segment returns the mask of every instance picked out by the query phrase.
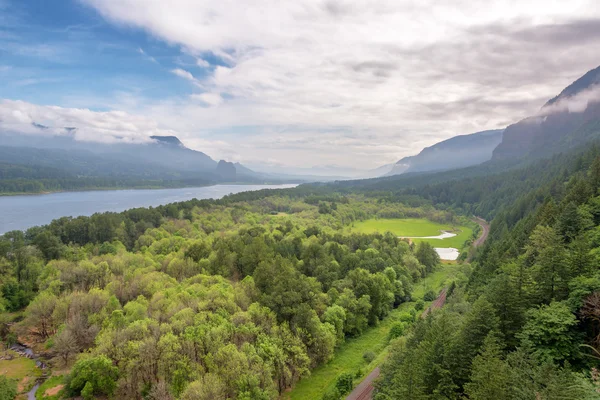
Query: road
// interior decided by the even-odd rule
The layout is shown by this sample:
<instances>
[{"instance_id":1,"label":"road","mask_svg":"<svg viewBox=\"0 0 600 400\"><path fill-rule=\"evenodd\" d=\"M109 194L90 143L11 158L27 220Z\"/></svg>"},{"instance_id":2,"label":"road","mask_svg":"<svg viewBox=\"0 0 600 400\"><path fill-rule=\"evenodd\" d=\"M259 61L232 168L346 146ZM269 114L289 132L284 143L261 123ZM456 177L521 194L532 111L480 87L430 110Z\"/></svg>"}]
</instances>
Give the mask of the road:
<instances>
[{"instance_id":1,"label":"road","mask_svg":"<svg viewBox=\"0 0 600 400\"><path fill-rule=\"evenodd\" d=\"M421 318L425 318L428 314L430 312L433 310L441 308L445 304L446 300L447 290L445 287L440 293L437 299L433 301L431 305L421 314Z\"/></svg>"},{"instance_id":2,"label":"road","mask_svg":"<svg viewBox=\"0 0 600 400\"><path fill-rule=\"evenodd\" d=\"M490 225L483 219L479 217L474 217L474 221L478 223L481 227L482 231L481 235L474 241L473 246L474 247L478 247L482 245L487 239L489 234Z\"/></svg>"},{"instance_id":3,"label":"road","mask_svg":"<svg viewBox=\"0 0 600 400\"><path fill-rule=\"evenodd\" d=\"M376 367L350 394L350 395L346 397L346 400L371 400L374 389L373 383L375 379L377 379L380 373L380 368ZM447 290L445 287L440 293L437 299L432 302L431 306L422 313L421 318L425 318L425 317L431 310L438 309L444 306L446 299Z\"/></svg>"},{"instance_id":4,"label":"road","mask_svg":"<svg viewBox=\"0 0 600 400\"><path fill-rule=\"evenodd\" d=\"M346 399L347 400L368 400L372 399L372 394L374 390L373 381L379 376L381 368L377 367L354 389Z\"/></svg>"}]
</instances>

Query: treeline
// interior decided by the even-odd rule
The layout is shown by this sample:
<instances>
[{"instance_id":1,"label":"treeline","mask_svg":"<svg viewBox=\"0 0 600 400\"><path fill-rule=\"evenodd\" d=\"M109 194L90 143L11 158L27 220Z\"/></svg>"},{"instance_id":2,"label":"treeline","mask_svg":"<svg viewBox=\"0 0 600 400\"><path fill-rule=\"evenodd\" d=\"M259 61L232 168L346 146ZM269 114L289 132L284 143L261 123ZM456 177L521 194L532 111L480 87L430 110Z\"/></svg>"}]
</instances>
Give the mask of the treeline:
<instances>
[{"instance_id":1,"label":"treeline","mask_svg":"<svg viewBox=\"0 0 600 400\"><path fill-rule=\"evenodd\" d=\"M315 367L330 360L336 347L348 337L355 337L387 315L393 307L411 299L411 285L438 267L439 259L432 247L424 243L414 248L390 234L358 235L343 229L342 216L356 218L358 210L376 210L377 203L349 199L327 213L319 213L319 206L296 200L272 197L250 202L197 200L160 207L56 220L47 226L6 234L0 239L1 305L8 311L24 310L21 321L13 319L15 314L1 313L0 335L7 343L20 337L44 343L55 364L73 366L65 384L66 395L92 398L99 396L134 399L274 399ZM272 216L270 211L286 202L297 212L282 216ZM407 212L407 207L396 204L397 211Z\"/></svg>"},{"instance_id":2,"label":"treeline","mask_svg":"<svg viewBox=\"0 0 600 400\"><path fill-rule=\"evenodd\" d=\"M491 221L501 210L511 208L521 199L524 193L531 193L543 187L554 183L557 177L564 181L581 169L583 164L589 166L593 159L600 154L600 148L593 142L584 147L552 156L551 158L528 162L516 161L498 163L487 163L479 166L438 173L402 175L386 178L357 181L338 182L328 186L329 190L341 193L361 193L381 200L400 202L415 207L430 204L439 209L446 209L466 215L477 215Z\"/></svg>"},{"instance_id":3,"label":"treeline","mask_svg":"<svg viewBox=\"0 0 600 400\"><path fill-rule=\"evenodd\" d=\"M98 177L67 177L63 178L32 178L0 179L0 194L38 193L62 191L98 190L107 189L141 189L164 188L176 188L208 185L215 182L203 178L174 180L150 179L122 178Z\"/></svg>"},{"instance_id":4,"label":"treeline","mask_svg":"<svg viewBox=\"0 0 600 400\"><path fill-rule=\"evenodd\" d=\"M600 159L596 147L585 151L557 156L526 169L487 178L485 186L491 192L489 196L499 195L507 202L504 206L497 205L489 239L477 259L467 287L456 291L445 309L418 323L407 338L397 340L392 346L391 356L382 369L382 378L378 385L377 400L404 398L417 399L457 398L482 399L600 399L600 381L597 369L600 357L600 261L598 250L600 246ZM487 194L471 198L471 206L485 209ZM458 187L468 184L460 181Z\"/></svg>"}]
</instances>

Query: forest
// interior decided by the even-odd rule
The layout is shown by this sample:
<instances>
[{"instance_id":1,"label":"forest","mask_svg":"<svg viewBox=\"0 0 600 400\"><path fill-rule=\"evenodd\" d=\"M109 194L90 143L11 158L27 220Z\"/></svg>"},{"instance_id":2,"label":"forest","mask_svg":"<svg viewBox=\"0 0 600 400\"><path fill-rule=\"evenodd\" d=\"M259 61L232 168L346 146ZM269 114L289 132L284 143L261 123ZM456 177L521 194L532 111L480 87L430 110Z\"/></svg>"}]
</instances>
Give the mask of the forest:
<instances>
[{"instance_id":1,"label":"forest","mask_svg":"<svg viewBox=\"0 0 600 400\"><path fill-rule=\"evenodd\" d=\"M490 237L484 246L471 253L461 276L449 286L447 306L419 318L422 302L389 338L389 353L376 386L375 399L600 399L600 274L598 270L600 251L600 150L593 146L526 166L454 182L428 182L416 187L395 187L389 179L351 184L303 185L294 189L246 192L215 200L193 200L159 207L56 220L46 226L7 233L0 238L0 337L6 347L22 343L45 355L51 368L62 373L51 378L63 385L59 397L161 399L277 399L316 368L331 361L338 347L384 321L395 308L413 300L413 288L425 278L444 268L432 246L426 242L414 244L388 233L362 234L352 230L353 223L375 218L423 218L445 224L463 224L474 214L491 219ZM353 386L353 377L340 376L339 386L321 395L327 400L338 399ZM18 390L15 380L0 379L0 398L13 398ZM435 299L436 293L427 293L426 302Z\"/></svg>"},{"instance_id":2,"label":"forest","mask_svg":"<svg viewBox=\"0 0 600 400\"><path fill-rule=\"evenodd\" d=\"M424 217L440 220L453 219L453 215L428 207L416 209L398 203L384 206L363 197L330 196L327 202L310 196L300 200L279 196L243 201L240 196L228 199L192 201L154 208L55 220L48 226L6 233L0 241L2 280L2 338L8 346L18 341L33 344L51 356L50 364L71 370L64 378L64 396L133 398L236 399L274 399L314 368L330 360L336 347L348 337L359 336L366 328L377 324L396 306L411 299L411 286L439 266L438 254L426 243L413 247L389 233L368 235L349 232L346 227L354 221L375 216Z\"/></svg>"}]
</instances>

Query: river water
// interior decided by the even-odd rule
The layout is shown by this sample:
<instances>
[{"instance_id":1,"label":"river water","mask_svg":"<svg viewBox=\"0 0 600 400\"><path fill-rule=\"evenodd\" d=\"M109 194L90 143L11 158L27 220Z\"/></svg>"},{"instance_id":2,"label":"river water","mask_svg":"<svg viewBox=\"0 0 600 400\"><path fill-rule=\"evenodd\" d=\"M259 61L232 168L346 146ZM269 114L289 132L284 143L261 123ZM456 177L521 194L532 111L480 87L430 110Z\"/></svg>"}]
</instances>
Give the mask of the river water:
<instances>
[{"instance_id":1,"label":"river water","mask_svg":"<svg viewBox=\"0 0 600 400\"><path fill-rule=\"evenodd\" d=\"M227 195L241 192L272 188L287 188L296 187L295 183L282 185L218 185L202 187L171 189L139 190L119 190L66 192L38 195L8 196L0 196L0 234L13 230L25 230L34 226L47 224L54 219L66 216L88 216L98 212L118 212L133 208L155 206L194 199L218 199Z\"/></svg>"}]
</instances>

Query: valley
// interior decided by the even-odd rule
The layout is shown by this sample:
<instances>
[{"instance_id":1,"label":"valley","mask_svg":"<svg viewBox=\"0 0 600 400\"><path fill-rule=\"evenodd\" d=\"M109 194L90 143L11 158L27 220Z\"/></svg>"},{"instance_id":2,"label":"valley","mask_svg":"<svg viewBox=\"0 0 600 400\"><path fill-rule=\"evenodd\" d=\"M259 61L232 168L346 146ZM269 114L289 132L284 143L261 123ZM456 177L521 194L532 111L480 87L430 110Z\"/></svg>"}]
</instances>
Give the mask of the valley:
<instances>
[{"instance_id":1,"label":"valley","mask_svg":"<svg viewBox=\"0 0 600 400\"><path fill-rule=\"evenodd\" d=\"M0 400L600 400L600 65L600 8L597 1L497 0L485 6L463 0L363 2L329 0L282 2L40 0L0 0Z\"/></svg>"}]
</instances>

